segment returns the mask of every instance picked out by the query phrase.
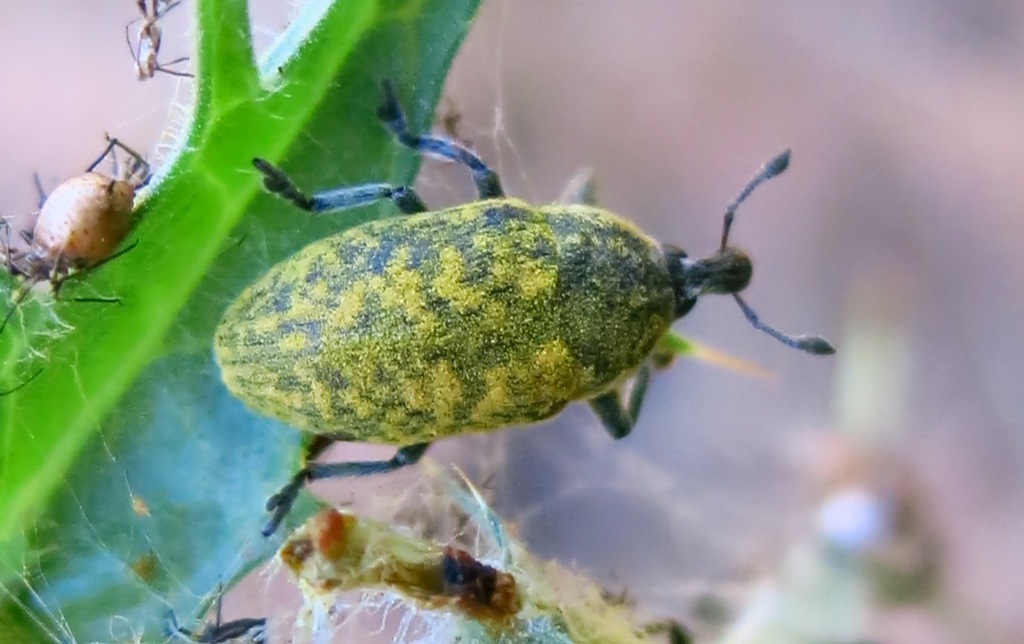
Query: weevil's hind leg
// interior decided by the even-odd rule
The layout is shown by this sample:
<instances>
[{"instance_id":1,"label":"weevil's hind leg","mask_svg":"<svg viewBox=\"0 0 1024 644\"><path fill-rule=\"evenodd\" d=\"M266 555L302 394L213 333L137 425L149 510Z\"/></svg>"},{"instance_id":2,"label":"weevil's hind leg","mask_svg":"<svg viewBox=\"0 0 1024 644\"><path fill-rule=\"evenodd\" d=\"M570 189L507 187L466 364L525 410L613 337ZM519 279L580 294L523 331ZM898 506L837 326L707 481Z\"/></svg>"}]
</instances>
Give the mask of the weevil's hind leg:
<instances>
[{"instance_id":1,"label":"weevil's hind leg","mask_svg":"<svg viewBox=\"0 0 1024 644\"><path fill-rule=\"evenodd\" d=\"M273 534L290 511L300 491L307 482L328 478L369 475L388 472L417 463L424 455L431 443L421 443L399 448L390 460L337 463L310 463L296 473L290 481L276 493L268 499L266 506L267 511L273 514L263 531L263 535L268 537Z\"/></svg>"},{"instance_id":2,"label":"weevil's hind leg","mask_svg":"<svg viewBox=\"0 0 1024 644\"><path fill-rule=\"evenodd\" d=\"M382 81L382 102L377 112L378 117L402 144L422 154L437 156L466 166L471 171L480 199L499 198L505 196L498 175L486 165L478 155L456 141L432 135L414 135L408 129L406 118L398 102L393 87L389 81Z\"/></svg>"},{"instance_id":3,"label":"weevil's hind leg","mask_svg":"<svg viewBox=\"0 0 1024 644\"><path fill-rule=\"evenodd\" d=\"M559 203L570 204L588 205L593 206L597 204L596 195L596 183L593 170L590 168L585 168L575 173L564 189L559 199Z\"/></svg>"},{"instance_id":4,"label":"weevil's hind leg","mask_svg":"<svg viewBox=\"0 0 1024 644\"><path fill-rule=\"evenodd\" d=\"M263 176L263 186L269 192L292 203L303 210L316 214L344 210L369 204L384 199L391 199L404 214L414 214L427 211L426 206L412 188L382 183L342 187L307 195L301 192L283 171L262 158L255 158L252 163Z\"/></svg>"},{"instance_id":5,"label":"weevil's hind leg","mask_svg":"<svg viewBox=\"0 0 1024 644\"><path fill-rule=\"evenodd\" d=\"M619 391L615 389L587 401L613 439L617 440L626 437L632 430L637 420L648 390L651 373L651 366L646 361L637 372L629 395L627 404L623 405Z\"/></svg>"}]
</instances>

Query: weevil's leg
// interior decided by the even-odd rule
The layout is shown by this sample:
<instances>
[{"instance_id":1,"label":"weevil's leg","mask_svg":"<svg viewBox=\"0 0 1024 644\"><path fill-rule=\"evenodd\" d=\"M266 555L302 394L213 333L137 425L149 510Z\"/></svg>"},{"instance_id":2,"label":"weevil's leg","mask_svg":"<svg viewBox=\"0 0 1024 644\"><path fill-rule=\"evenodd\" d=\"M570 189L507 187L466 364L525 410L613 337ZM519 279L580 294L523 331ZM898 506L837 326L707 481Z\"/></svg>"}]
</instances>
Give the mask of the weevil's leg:
<instances>
[{"instance_id":1,"label":"weevil's leg","mask_svg":"<svg viewBox=\"0 0 1024 644\"><path fill-rule=\"evenodd\" d=\"M307 482L321 479L352 476L361 476L388 472L414 464L422 458L431 443L421 443L399 448L390 460L320 464L322 463L310 463L296 473L290 481L276 493L268 499L266 506L267 511L272 513L272 517L266 525L262 533L266 537L272 535L289 512L297 497L298 493Z\"/></svg>"},{"instance_id":2,"label":"weevil's leg","mask_svg":"<svg viewBox=\"0 0 1024 644\"><path fill-rule=\"evenodd\" d=\"M623 406L619 390L610 391L587 401L613 439L617 440L626 437L632 430L638 418L649 386L651 371L650 363L645 362L638 371L634 379L627 404Z\"/></svg>"},{"instance_id":3,"label":"weevil's leg","mask_svg":"<svg viewBox=\"0 0 1024 644\"><path fill-rule=\"evenodd\" d=\"M428 209L411 187L398 186L382 183L344 187L323 191L307 196L298 189L285 173L262 158L255 158L252 163L263 176L263 185L267 191L289 201L301 209L314 213L323 213L344 210L368 204L384 199L391 199L403 213L412 214L424 212Z\"/></svg>"},{"instance_id":4,"label":"weevil's leg","mask_svg":"<svg viewBox=\"0 0 1024 644\"><path fill-rule=\"evenodd\" d=\"M589 168L585 168L574 174L564 189L559 199L559 203L589 205L596 205L596 185L593 170Z\"/></svg>"},{"instance_id":5,"label":"weevil's leg","mask_svg":"<svg viewBox=\"0 0 1024 644\"><path fill-rule=\"evenodd\" d=\"M479 195L481 199L499 198L505 196L498 175L486 165L480 157L458 142L432 135L415 135L409 132L405 116L397 100L393 87L389 81L382 81L383 100L377 112L378 117L402 144L423 154L437 156L463 165L470 169Z\"/></svg>"}]
</instances>

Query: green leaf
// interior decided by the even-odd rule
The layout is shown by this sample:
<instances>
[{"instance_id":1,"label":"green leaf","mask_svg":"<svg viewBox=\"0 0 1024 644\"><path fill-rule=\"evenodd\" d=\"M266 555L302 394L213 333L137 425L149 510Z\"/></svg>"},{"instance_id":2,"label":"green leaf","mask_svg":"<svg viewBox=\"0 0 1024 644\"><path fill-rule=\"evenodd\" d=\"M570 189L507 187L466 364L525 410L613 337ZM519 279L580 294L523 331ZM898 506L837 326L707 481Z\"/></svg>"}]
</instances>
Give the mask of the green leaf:
<instances>
[{"instance_id":1,"label":"green leaf","mask_svg":"<svg viewBox=\"0 0 1024 644\"><path fill-rule=\"evenodd\" d=\"M86 640L157 633L165 610L172 607L187 626L213 592L267 557L275 545L259 537L265 497L289 477L300 455L300 433L249 413L223 389L210 355L212 332L226 304L252 279L311 240L392 211L389 203L337 217L308 217L263 194L250 160L259 155L283 166L300 185L315 188L367 181L412 182L419 159L394 142L375 118L381 79L394 81L413 128L427 129L448 67L476 9L479 0L310 0L257 66L252 57L246 1L196 0L197 26L195 104L181 147L158 170L138 211L137 248L65 288L61 296L117 295L122 305L27 302L0 339L4 378L12 384L41 366L39 378L0 403L0 580L17 601L37 603L66 620L63 628ZM12 586L30 577L36 597Z\"/></svg>"},{"instance_id":2,"label":"green leaf","mask_svg":"<svg viewBox=\"0 0 1024 644\"><path fill-rule=\"evenodd\" d=\"M664 336L660 342L661 347L672 352L673 354L683 356L689 355L695 351L694 343L674 332L670 331Z\"/></svg>"}]
</instances>

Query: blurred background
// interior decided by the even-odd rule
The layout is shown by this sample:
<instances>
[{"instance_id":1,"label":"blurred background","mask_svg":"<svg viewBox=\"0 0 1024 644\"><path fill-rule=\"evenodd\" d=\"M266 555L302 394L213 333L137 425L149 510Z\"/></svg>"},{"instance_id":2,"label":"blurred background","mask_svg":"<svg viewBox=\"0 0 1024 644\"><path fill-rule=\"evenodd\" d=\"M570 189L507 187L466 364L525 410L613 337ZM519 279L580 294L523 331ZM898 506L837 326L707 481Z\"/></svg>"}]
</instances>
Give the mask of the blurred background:
<instances>
[{"instance_id":1,"label":"blurred background","mask_svg":"<svg viewBox=\"0 0 1024 644\"><path fill-rule=\"evenodd\" d=\"M707 299L675 326L685 336L753 363L772 374L769 379L686 359L655 379L635 433L613 443L584 405L573 406L552 422L528 429L446 442L433 457L458 462L485 486L495 507L537 554L578 566L615 594L624 591L647 615L679 618L704 638L743 617L748 625L767 598L826 597L830 589L815 571L842 568L859 589L850 626L793 626L791 641L1013 642L1024 625L1015 588L1024 581L1024 324L1024 216L1024 4L1010 0L816 2L651 2L487 0L453 69L438 118L500 170L507 192L537 202L553 201L577 169L594 168L600 204L635 221L655 237L699 255L715 250L725 206L762 162L786 147L794 149L790 170L758 191L739 212L732 242L750 252L757 270L746 299L766 321L788 332L825 334L840 350L834 359L801 355L752 330L730 298ZM0 11L0 84L4 98L0 135L0 210L6 216L35 210L34 170L48 188L83 168L101 149L105 130L158 157L166 126L181 122L189 86L168 75L137 82L123 27L138 14L133 2L7 1ZM424 196L437 207L472 198L471 183L462 170L427 161L420 179ZM178 8L164 20L164 59L188 54L189 7ZM259 614L275 603L262 579L224 605L229 614ZM263 42L287 23L287 10L260 5L252 21ZM321 488L333 502L349 499L353 486ZM396 482L373 482L385 492Z\"/></svg>"}]
</instances>

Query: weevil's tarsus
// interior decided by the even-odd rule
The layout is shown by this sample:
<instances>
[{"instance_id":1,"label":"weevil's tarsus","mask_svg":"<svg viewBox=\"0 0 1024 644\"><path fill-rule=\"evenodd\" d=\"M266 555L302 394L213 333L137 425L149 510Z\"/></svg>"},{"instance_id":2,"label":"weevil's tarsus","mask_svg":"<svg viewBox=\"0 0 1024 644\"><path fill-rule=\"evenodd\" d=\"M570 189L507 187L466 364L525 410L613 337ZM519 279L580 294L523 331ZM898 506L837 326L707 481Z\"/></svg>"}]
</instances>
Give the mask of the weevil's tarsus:
<instances>
[{"instance_id":1,"label":"weevil's tarsus","mask_svg":"<svg viewBox=\"0 0 1024 644\"><path fill-rule=\"evenodd\" d=\"M345 210L371 204L384 199L391 199L404 214L414 214L427 211L426 206L413 189L406 186L394 186L386 183L368 184L339 188L318 192L308 196L299 190L285 173L263 158L253 158L253 164L263 176L263 186L269 192L289 201L301 209L318 214Z\"/></svg>"},{"instance_id":2,"label":"weevil's tarsus","mask_svg":"<svg viewBox=\"0 0 1024 644\"><path fill-rule=\"evenodd\" d=\"M310 463L297 472L288 483L267 500L266 509L272 516L261 533L267 538L273 534L290 511L300 491L307 482L329 478L371 475L393 471L416 463L422 458L429 447L431 443L422 443L399 448L391 459L378 461L347 462L339 463Z\"/></svg>"}]
</instances>

